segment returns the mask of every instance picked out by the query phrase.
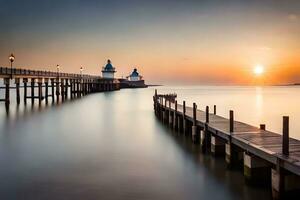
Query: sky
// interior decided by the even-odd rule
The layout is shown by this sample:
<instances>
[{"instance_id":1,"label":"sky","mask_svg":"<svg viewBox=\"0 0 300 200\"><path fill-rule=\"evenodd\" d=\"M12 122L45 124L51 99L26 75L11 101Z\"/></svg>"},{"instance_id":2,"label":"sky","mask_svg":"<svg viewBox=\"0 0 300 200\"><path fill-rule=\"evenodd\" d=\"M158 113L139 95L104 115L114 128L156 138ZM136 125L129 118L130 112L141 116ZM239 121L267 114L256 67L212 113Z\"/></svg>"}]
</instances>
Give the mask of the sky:
<instances>
[{"instance_id":1,"label":"sky","mask_svg":"<svg viewBox=\"0 0 300 200\"><path fill-rule=\"evenodd\" d=\"M300 0L194 0L67 0L0 0L0 66L9 66L8 55L13 52L16 57L14 67L47 70L55 70L58 63L61 67L61 71L77 73L82 65L86 74L99 74L107 59L111 59L113 64L117 69L117 77L127 76L136 66L148 83L159 84L198 84L221 85L282 84L300 82ZM256 65L264 66L264 73L260 75L252 73Z\"/></svg>"}]
</instances>

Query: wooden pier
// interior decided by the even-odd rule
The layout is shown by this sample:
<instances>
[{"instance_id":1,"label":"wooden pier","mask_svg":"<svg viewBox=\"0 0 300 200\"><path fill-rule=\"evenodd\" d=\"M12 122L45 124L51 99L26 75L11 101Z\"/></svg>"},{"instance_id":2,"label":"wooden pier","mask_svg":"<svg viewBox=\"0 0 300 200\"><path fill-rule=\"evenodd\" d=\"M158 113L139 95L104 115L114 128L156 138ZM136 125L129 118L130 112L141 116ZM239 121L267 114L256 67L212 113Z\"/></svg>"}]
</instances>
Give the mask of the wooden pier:
<instances>
[{"instance_id":1,"label":"wooden pier","mask_svg":"<svg viewBox=\"0 0 300 200\"><path fill-rule=\"evenodd\" d=\"M226 162L229 169L240 166L242 167L246 182L250 184L267 185L271 185L273 199L280 199L288 192L293 192L299 195L300 183L300 141L295 139L289 138L289 117L283 116L283 130L282 135L275 133L266 130L266 126L262 124L256 127L234 120L234 111L229 111L229 117L225 118L217 115L217 108L215 105L211 113L208 105L204 111L198 109L195 102L192 107L186 106L185 100L181 105L175 101L171 101L163 95L159 94L155 90L154 101L154 108L156 116L165 124L179 133L191 138L194 143L199 145L203 153L210 153L214 156L224 156Z\"/></svg>"},{"instance_id":2,"label":"wooden pier","mask_svg":"<svg viewBox=\"0 0 300 200\"><path fill-rule=\"evenodd\" d=\"M105 79L99 76L55 72L23 69L0 67L0 78L2 78L4 82L4 87L5 93L4 98L0 97L0 101L4 102L7 107L10 103L10 94L11 90L15 90L16 94L16 101L19 105L21 101L20 90L23 89L23 96L24 104L27 104L27 99L30 99L32 104L34 103L36 98L40 104L44 99L47 105L49 98L53 101L51 102L59 101L63 101L69 98L77 98L90 93L107 91L111 91L120 89L119 85L119 81L115 79ZM11 87L14 83L15 87ZM28 92L28 88L30 89L30 93ZM36 89L34 88L38 88L36 93Z\"/></svg>"}]
</instances>

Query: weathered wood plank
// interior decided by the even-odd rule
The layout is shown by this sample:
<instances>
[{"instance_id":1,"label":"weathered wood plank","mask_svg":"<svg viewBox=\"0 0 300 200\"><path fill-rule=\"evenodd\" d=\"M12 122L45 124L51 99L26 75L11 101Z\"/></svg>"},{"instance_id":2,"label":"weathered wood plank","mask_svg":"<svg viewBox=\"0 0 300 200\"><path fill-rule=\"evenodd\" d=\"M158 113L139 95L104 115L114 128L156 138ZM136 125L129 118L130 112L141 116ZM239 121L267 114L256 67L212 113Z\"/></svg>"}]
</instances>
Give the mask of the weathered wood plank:
<instances>
[{"instance_id":1,"label":"weathered wood plank","mask_svg":"<svg viewBox=\"0 0 300 200\"><path fill-rule=\"evenodd\" d=\"M233 125L234 127L233 132L231 135L232 139L232 143L242 148L271 163L276 164L278 157L284 161L283 166L290 171L300 175L300 141L292 138L288 141L290 156L282 155L282 135L261 129L257 127L238 121L234 121ZM229 141L230 133L230 123L229 119L213 114L209 114L208 130L222 138ZM198 109L196 115L198 125L203 127L206 122L206 113L203 111ZM186 119L192 121L193 117L193 108L189 106L186 106ZM183 113L183 107L181 104L177 104L177 114L182 115ZM171 103L170 109L175 112L175 104Z\"/></svg>"}]
</instances>

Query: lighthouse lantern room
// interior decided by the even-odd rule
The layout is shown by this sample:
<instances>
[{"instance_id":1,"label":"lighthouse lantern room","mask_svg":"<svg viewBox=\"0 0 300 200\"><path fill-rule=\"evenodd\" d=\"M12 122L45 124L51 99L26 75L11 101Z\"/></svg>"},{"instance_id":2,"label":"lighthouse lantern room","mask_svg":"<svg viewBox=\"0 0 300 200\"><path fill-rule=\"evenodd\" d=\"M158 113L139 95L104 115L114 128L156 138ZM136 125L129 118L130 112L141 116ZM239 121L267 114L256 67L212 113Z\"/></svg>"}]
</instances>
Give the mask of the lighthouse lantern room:
<instances>
[{"instance_id":1,"label":"lighthouse lantern room","mask_svg":"<svg viewBox=\"0 0 300 200\"><path fill-rule=\"evenodd\" d=\"M108 79L114 79L114 73L116 72L115 67L112 66L111 61L112 60L108 60L106 65L107 66L103 67L102 72L102 77Z\"/></svg>"}]
</instances>

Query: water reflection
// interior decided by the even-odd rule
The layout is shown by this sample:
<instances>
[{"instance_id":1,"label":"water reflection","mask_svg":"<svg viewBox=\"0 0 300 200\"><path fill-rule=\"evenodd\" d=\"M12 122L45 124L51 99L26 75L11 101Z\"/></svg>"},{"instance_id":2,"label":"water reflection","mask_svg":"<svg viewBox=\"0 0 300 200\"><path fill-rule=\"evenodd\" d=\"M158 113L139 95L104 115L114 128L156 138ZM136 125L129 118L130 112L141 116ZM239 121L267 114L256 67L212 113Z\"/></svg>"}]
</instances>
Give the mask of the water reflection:
<instances>
[{"instance_id":1,"label":"water reflection","mask_svg":"<svg viewBox=\"0 0 300 200\"><path fill-rule=\"evenodd\" d=\"M194 168L200 168L205 170L205 174L203 176L211 178L219 184L221 184L231 191L232 194L240 199L256 199L258 196L262 199L271 199L271 192L270 187L260 187L254 185L250 186L246 184L243 175L243 167L228 170L225 160L224 156L219 156L215 157L211 156L210 152L202 153L199 145L194 144L191 139L178 133L174 131L168 130L166 127L166 133L168 133L171 138L169 139L174 139L177 145L180 146L182 151L185 152L185 156L194 161Z\"/></svg>"},{"instance_id":2,"label":"water reflection","mask_svg":"<svg viewBox=\"0 0 300 200\"><path fill-rule=\"evenodd\" d=\"M38 104L16 107L11 105L8 118L4 109L0 109L1 113L0 130L0 199L163 199L256 199L269 199L269 188L255 188L244 184L244 177L240 170L226 170L225 162L223 157L214 159L208 154L201 154L198 146L193 144L189 139L169 130L158 121L154 115L152 97L154 93L154 88L137 90L123 90L114 92L93 94L73 101L67 101L62 104L51 104L39 107ZM215 95L210 96L210 91L200 90L192 90L193 94L200 94L203 104L205 96L213 100ZM182 97L189 96L190 89L184 93L176 92ZM234 95L242 95L240 90L234 90ZM218 93L216 87L213 93ZM224 98L229 101L232 97ZM168 88L173 91L177 89ZM221 108L217 111L221 113Z\"/></svg>"}]
</instances>

